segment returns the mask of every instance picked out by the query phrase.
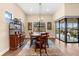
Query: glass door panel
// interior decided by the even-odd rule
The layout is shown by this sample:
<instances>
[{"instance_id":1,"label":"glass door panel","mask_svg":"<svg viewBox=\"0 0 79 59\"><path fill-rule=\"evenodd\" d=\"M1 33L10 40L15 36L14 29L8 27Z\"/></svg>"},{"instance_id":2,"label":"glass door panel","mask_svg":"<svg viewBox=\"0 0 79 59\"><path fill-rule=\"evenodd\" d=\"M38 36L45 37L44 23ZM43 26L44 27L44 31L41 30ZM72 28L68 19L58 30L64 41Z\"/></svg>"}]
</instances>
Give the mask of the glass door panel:
<instances>
[{"instance_id":1,"label":"glass door panel","mask_svg":"<svg viewBox=\"0 0 79 59\"><path fill-rule=\"evenodd\" d=\"M57 21L56 24L56 38L59 38L59 21Z\"/></svg>"},{"instance_id":2,"label":"glass door panel","mask_svg":"<svg viewBox=\"0 0 79 59\"><path fill-rule=\"evenodd\" d=\"M65 20L64 19L60 21L60 40L65 41Z\"/></svg>"},{"instance_id":3,"label":"glass door panel","mask_svg":"<svg viewBox=\"0 0 79 59\"><path fill-rule=\"evenodd\" d=\"M67 19L67 42L78 42L78 20L75 18L71 18Z\"/></svg>"}]
</instances>

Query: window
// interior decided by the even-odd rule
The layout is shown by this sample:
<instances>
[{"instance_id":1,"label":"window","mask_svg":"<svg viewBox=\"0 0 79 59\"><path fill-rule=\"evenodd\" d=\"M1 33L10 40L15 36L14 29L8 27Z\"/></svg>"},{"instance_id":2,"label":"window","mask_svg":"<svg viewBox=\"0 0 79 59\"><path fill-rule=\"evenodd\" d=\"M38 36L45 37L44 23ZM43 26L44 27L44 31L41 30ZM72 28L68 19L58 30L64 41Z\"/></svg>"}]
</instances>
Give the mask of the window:
<instances>
[{"instance_id":1,"label":"window","mask_svg":"<svg viewBox=\"0 0 79 59\"><path fill-rule=\"evenodd\" d=\"M5 21L6 22L8 23L12 21L12 14L10 12L6 11L5 11L4 15Z\"/></svg>"}]
</instances>

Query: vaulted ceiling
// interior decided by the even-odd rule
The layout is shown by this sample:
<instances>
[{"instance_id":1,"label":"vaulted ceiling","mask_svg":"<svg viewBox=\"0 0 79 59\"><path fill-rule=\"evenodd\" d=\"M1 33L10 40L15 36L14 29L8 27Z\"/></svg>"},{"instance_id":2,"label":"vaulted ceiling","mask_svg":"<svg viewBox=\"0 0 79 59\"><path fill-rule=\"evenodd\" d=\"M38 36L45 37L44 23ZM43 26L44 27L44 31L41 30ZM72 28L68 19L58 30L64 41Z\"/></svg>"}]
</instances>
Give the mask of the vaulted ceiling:
<instances>
[{"instance_id":1,"label":"vaulted ceiling","mask_svg":"<svg viewBox=\"0 0 79 59\"><path fill-rule=\"evenodd\" d=\"M55 11L59 9L58 8L63 4L61 3L18 3L17 5L21 8L22 8L25 13L28 14L54 14Z\"/></svg>"}]
</instances>

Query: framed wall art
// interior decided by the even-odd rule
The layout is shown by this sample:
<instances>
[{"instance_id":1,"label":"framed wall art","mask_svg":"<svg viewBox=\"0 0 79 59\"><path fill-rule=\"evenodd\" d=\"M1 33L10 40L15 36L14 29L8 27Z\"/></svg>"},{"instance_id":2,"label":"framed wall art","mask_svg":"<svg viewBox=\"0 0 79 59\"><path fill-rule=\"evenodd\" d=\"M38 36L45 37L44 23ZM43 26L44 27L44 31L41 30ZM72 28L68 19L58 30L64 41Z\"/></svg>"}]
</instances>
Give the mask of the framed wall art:
<instances>
[{"instance_id":1,"label":"framed wall art","mask_svg":"<svg viewBox=\"0 0 79 59\"><path fill-rule=\"evenodd\" d=\"M47 22L47 30L52 30L52 22Z\"/></svg>"},{"instance_id":2,"label":"framed wall art","mask_svg":"<svg viewBox=\"0 0 79 59\"><path fill-rule=\"evenodd\" d=\"M28 22L28 30L32 30L32 22Z\"/></svg>"}]
</instances>

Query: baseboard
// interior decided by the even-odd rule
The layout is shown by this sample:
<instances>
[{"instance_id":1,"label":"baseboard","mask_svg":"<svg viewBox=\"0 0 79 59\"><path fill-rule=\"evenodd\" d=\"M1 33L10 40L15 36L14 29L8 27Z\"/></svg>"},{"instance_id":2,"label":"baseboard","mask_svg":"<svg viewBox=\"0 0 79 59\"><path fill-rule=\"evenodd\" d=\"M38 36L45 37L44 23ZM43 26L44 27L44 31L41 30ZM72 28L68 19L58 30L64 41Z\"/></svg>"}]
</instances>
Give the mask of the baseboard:
<instances>
[{"instance_id":1,"label":"baseboard","mask_svg":"<svg viewBox=\"0 0 79 59\"><path fill-rule=\"evenodd\" d=\"M1 56L9 50L9 48L6 49L1 52L0 51L0 56Z\"/></svg>"}]
</instances>

